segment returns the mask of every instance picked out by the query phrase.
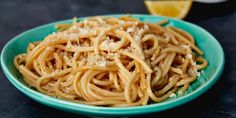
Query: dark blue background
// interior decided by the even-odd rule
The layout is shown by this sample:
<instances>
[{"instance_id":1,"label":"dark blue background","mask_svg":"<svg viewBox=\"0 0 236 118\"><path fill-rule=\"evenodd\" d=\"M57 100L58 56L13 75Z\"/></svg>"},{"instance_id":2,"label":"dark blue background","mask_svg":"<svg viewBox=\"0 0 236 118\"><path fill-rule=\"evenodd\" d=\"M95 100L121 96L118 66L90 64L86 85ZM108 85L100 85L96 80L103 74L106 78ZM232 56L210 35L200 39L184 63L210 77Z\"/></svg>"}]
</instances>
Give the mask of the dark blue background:
<instances>
[{"instance_id":1,"label":"dark blue background","mask_svg":"<svg viewBox=\"0 0 236 118\"><path fill-rule=\"evenodd\" d=\"M141 117L169 117L173 115L176 117L210 117L214 118L219 117L236 117L236 13L235 6L236 8L235 0L221 4L211 5L207 5L196 3L194 3L190 13L185 20L201 26L207 30L217 38L221 45L222 45L226 55L226 60L224 72L218 82L208 91L198 98L188 103L170 110L145 116L138 116ZM44 24L55 21L67 19L74 17L98 15L104 14L125 13L137 13L146 14L148 13L143 3L143 0L0 0L0 49L2 49L6 42L18 34L31 28ZM32 100L20 92L10 84L1 70L0 73L1 76L0 81L0 118L45 118L64 117L69 118L86 117L57 110L43 105Z\"/></svg>"}]
</instances>

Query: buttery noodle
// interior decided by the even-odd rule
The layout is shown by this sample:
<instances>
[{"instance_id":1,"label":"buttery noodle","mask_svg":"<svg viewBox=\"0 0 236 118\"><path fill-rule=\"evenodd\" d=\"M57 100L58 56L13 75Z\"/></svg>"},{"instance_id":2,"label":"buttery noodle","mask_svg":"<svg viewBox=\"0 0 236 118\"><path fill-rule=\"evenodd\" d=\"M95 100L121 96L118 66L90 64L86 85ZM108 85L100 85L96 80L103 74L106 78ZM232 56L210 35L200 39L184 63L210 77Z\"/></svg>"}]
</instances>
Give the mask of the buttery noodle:
<instances>
[{"instance_id":1,"label":"buttery noodle","mask_svg":"<svg viewBox=\"0 0 236 118\"><path fill-rule=\"evenodd\" d=\"M45 94L56 97L91 105L114 106L131 106L146 105L151 101L161 102L176 94L181 95L185 92L192 82L196 80L199 75L201 70L207 67L208 63L203 57L203 53L195 44L193 36L181 29L169 26L165 27L160 25L169 21L163 21L159 23L146 23L134 18L127 16L118 18L108 17L95 17L90 17L78 23L75 17L72 24L57 24L58 32L50 34L41 41L31 43L28 45L27 52L16 56L13 63L23 76L26 83L30 86Z\"/></svg>"}]
</instances>

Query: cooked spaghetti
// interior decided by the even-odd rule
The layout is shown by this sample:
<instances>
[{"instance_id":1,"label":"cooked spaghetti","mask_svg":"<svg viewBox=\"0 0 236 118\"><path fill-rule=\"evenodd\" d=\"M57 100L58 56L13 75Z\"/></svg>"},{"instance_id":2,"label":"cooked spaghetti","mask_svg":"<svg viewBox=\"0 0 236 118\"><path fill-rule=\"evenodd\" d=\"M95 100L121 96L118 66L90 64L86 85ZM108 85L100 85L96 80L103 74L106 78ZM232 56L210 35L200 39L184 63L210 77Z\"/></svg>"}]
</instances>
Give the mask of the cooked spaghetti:
<instances>
[{"instance_id":1,"label":"cooked spaghetti","mask_svg":"<svg viewBox=\"0 0 236 118\"><path fill-rule=\"evenodd\" d=\"M175 27L169 26L163 27L162 24L168 21L163 21L159 23L146 23L134 18L127 16L118 18L108 17L90 17L78 23L75 17L72 24L58 24L58 32L50 34L41 41L35 42L29 44L26 53L17 55L14 60L14 64L23 76L26 83L30 86L45 94L56 97L91 105L110 106L131 106L146 105L151 102L161 102L177 94L182 95L187 90L191 83L197 79L201 70L207 67L208 63L203 57L203 53L195 44L194 38L190 34L183 30Z\"/></svg>"}]
</instances>

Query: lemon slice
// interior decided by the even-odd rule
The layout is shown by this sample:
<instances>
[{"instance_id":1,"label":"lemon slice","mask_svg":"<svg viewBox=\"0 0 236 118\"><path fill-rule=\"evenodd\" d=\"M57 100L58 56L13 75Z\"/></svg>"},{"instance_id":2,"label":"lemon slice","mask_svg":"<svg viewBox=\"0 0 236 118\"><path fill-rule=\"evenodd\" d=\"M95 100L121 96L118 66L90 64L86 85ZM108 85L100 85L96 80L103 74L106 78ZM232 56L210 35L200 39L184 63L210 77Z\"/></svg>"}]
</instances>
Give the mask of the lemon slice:
<instances>
[{"instance_id":1,"label":"lemon slice","mask_svg":"<svg viewBox=\"0 0 236 118\"><path fill-rule=\"evenodd\" d=\"M192 0L185 0L183 1L145 1L145 4L149 12L154 15L158 15L170 17L175 18L182 19L186 16L190 9L192 4Z\"/></svg>"}]
</instances>

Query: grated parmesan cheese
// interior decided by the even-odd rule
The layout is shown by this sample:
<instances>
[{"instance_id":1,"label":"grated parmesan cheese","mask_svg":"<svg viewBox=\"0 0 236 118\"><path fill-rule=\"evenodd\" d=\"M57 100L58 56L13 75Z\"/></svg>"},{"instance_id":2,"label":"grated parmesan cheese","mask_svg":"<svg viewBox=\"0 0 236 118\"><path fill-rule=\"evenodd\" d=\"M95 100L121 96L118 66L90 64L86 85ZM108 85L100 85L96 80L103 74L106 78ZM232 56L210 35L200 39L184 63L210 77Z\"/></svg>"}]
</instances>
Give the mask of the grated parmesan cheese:
<instances>
[{"instance_id":1,"label":"grated parmesan cheese","mask_svg":"<svg viewBox=\"0 0 236 118\"><path fill-rule=\"evenodd\" d=\"M141 36L137 35L134 35L133 37L136 41L140 41L141 40Z\"/></svg>"},{"instance_id":2,"label":"grated parmesan cheese","mask_svg":"<svg viewBox=\"0 0 236 118\"><path fill-rule=\"evenodd\" d=\"M121 20L120 19L120 24L125 24L125 21Z\"/></svg>"},{"instance_id":3,"label":"grated parmesan cheese","mask_svg":"<svg viewBox=\"0 0 236 118\"><path fill-rule=\"evenodd\" d=\"M193 54L189 53L187 54L187 58L192 59L192 55Z\"/></svg>"},{"instance_id":4,"label":"grated parmesan cheese","mask_svg":"<svg viewBox=\"0 0 236 118\"><path fill-rule=\"evenodd\" d=\"M134 28L130 27L127 29L128 34L129 33L134 32L136 30Z\"/></svg>"},{"instance_id":5,"label":"grated parmesan cheese","mask_svg":"<svg viewBox=\"0 0 236 118\"><path fill-rule=\"evenodd\" d=\"M54 32L52 32L53 37L55 35L57 34Z\"/></svg>"},{"instance_id":6,"label":"grated parmesan cheese","mask_svg":"<svg viewBox=\"0 0 236 118\"><path fill-rule=\"evenodd\" d=\"M149 27L146 23L144 26L144 30L148 30L149 28Z\"/></svg>"},{"instance_id":7,"label":"grated parmesan cheese","mask_svg":"<svg viewBox=\"0 0 236 118\"><path fill-rule=\"evenodd\" d=\"M78 28L79 33L84 34L90 33L88 32L92 29L88 28Z\"/></svg>"},{"instance_id":8,"label":"grated parmesan cheese","mask_svg":"<svg viewBox=\"0 0 236 118\"><path fill-rule=\"evenodd\" d=\"M111 38L107 37L106 38L101 44L101 46L107 48L109 50L115 47L116 45L116 43L109 39Z\"/></svg>"},{"instance_id":9,"label":"grated parmesan cheese","mask_svg":"<svg viewBox=\"0 0 236 118\"><path fill-rule=\"evenodd\" d=\"M69 35L71 39L77 39L78 38L78 34L74 33L72 33Z\"/></svg>"},{"instance_id":10,"label":"grated parmesan cheese","mask_svg":"<svg viewBox=\"0 0 236 118\"><path fill-rule=\"evenodd\" d=\"M201 73L199 72L196 73L198 78L199 76L200 78Z\"/></svg>"},{"instance_id":11,"label":"grated parmesan cheese","mask_svg":"<svg viewBox=\"0 0 236 118\"><path fill-rule=\"evenodd\" d=\"M176 97L176 94L175 93L171 93L169 97L172 98L172 97Z\"/></svg>"},{"instance_id":12,"label":"grated parmesan cheese","mask_svg":"<svg viewBox=\"0 0 236 118\"><path fill-rule=\"evenodd\" d=\"M186 49L190 49L190 46L188 45L181 45L182 48Z\"/></svg>"},{"instance_id":13,"label":"grated parmesan cheese","mask_svg":"<svg viewBox=\"0 0 236 118\"><path fill-rule=\"evenodd\" d=\"M103 57L102 60L98 61L96 64L96 65L104 67L106 67L107 63L105 59Z\"/></svg>"},{"instance_id":14,"label":"grated parmesan cheese","mask_svg":"<svg viewBox=\"0 0 236 118\"><path fill-rule=\"evenodd\" d=\"M201 74L205 74L204 70L201 70L200 74L201 72Z\"/></svg>"}]
</instances>

